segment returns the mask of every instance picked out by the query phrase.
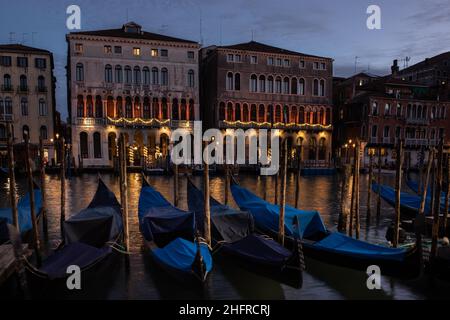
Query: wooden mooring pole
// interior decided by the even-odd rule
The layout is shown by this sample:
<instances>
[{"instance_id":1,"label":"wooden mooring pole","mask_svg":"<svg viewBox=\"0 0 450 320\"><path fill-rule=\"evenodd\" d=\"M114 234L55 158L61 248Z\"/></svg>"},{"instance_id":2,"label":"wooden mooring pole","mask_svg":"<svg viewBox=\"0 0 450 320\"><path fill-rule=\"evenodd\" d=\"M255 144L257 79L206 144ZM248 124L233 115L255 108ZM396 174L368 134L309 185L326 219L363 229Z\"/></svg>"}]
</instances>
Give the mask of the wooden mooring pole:
<instances>
[{"instance_id":1,"label":"wooden mooring pole","mask_svg":"<svg viewBox=\"0 0 450 320\"><path fill-rule=\"evenodd\" d=\"M206 160L204 162L204 199L205 221L205 240L210 247L211 245L211 235L210 206L210 196L209 175L209 165ZM204 148L207 146L206 141L204 144Z\"/></svg>"},{"instance_id":2,"label":"wooden mooring pole","mask_svg":"<svg viewBox=\"0 0 450 320\"><path fill-rule=\"evenodd\" d=\"M378 167L377 186L377 217L380 217L381 213L381 167L382 163L381 154L381 147L378 147Z\"/></svg>"},{"instance_id":3,"label":"wooden mooring pole","mask_svg":"<svg viewBox=\"0 0 450 320\"><path fill-rule=\"evenodd\" d=\"M27 175L28 187L30 198L30 212L32 224L33 240L37 263L38 267L40 267L42 262L41 258L40 249L40 245L39 232L37 222L34 192L34 184L33 180L31 162L29 150L29 132L25 132L25 145L26 171Z\"/></svg>"},{"instance_id":4,"label":"wooden mooring pole","mask_svg":"<svg viewBox=\"0 0 450 320\"><path fill-rule=\"evenodd\" d=\"M275 189L274 204L276 205L278 204L278 200L279 196L278 197L279 187L279 171L278 171L275 176Z\"/></svg>"},{"instance_id":5,"label":"wooden mooring pole","mask_svg":"<svg viewBox=\"0 0 450 320\"><path fill-rule=\"evenodd\" d=\"M128 205L127 176L126 153L126 146L125 137L123 133L121 133L120 138L119 146L120 150L119 149L120 175L120 185L121 183L120 189L121 199L122 215L124 231L123 234L123 243L126 251L129 251L129 235L128 212Z\"/></svg>"},{"instance_id":6,"label":"wooden mooring pole","mask_svg":"<svg viewBox=\"0 0 450 320\"><path fill-rule=\"evenodd\" d=\"M301 150L302 152L301 146L297 146L297 167L296 182L295 201L295 208L299 209L300 195L300 186L301 168L301 161L302 163L301 154Z\"/></svg>"},{"instance_id":7,"label":"wooden mooring pole","mask_svg":"<svg viewBox=\"0 0 450 320\"><path fill-rule=\"evenodd\" d=\"M348 185L351 169L348 164L344 164L343 166L344 170L342 179L341 188L340 210L338 225L338 231L341 232L346 233L347 222L346 201L346 194L348 190Z\"/></svg>"},{"instance_id":8,"label":"wooden mooring pole","mask_svg":"<svg viewBox=\"0 0 450 320\"><path fill-rule=\"evenodd\" d=\"M64 240L65 238L65 232L64 228L65 216L65 179L66 181L65 172L65 141L64 137L61 137L59 141L60 149L60 153L61 157L60 162L61 162L60 167L60 190L61 188L60 197L60 223L61 239Z\"/></svg>"},{"instance_id":9,"label":"wooden mooring pole","mask_svg":"<svg viewBox=\"0 0 450 320\"><path fill-rule=\"evenodd\" d=\"M359 239L360 235L360 161L361 163L360 150L361 144L359 140L357 139L356 141L355 154L356 152L355 167L356 182L355 187L355 233L356 239Z\"/></svg>"},{"instance_id":10,"label":"wooden mooring pole","mask_svg":"<svg viewBox=\"0 0 450 320\"><path fill-rule=\"evenodd\" d=\"M440 207L441 203L442 181L442 177L443 153L443 139L442 137L438 148L437 171L436 186L435 197L435 201L433 211L433 217L432 238L431 257L434 258L437 256L438 243L439 233Z\"/></svg>"},{"instance_id":11,"label":"wooden mooring pole","mask_svg":"<svg viewBox=\"0 0 450 320\"><path fill-rule=\"evenodd\" d=\"M43 140L41 136L39 139L39 151L40 169L40 173L41 195L41 199L42 197L41 206L41 213L42 217L43 225L44 236L47 237L48 235L48 224L47 213L46 192L45 171L45 164L44 153Z\"/></svg>"},{"instance_id":12,"label":"wooden mooring pole","mask_svg":"<svg viewBox=\"0 0 450 320\"><path fill-rule=\"evenodd\" d=\"M369 158L369 173L367 191L367 210L366 214L367 218L367 224L370 220L371 214L371 196L372 192L371 188L373 177L373 155L370 151Z\"/></svg>"},{"instance_id":13,"label":"wooden mooring pole","mask_svg":"<svg viewBox=\"0 0 450 320\"><path fill-rule=\"evenodd\" d=\"M442 228L442 234L444 235L446 234L448 217L449 204L450 188L450 155L447 154L446 178L447 186L445 196L445 207L443 215Z\"/></svg>"},{"instance_id":14,"label":"wooden mooring pole","mask_svg":"<svg viewBox=\"0 0 450 320\"><path fill-rule=\"evenodd\" d=\"M287 140L286 140L283 145L282 167L281 180L281 193L280 206L279 225L278 242L284 247L285 229L284 231L285 222L285 218L286 196L286 188L287 166L287 160L288 156L287 149Z\"/></svg>"},{"instance_id":15,"label":"wooden mooring pole","mask_svg":"<svg viewBox=\"0 0 450 320\"><path fill-rule=\"evenodd\" d=\"M229 165L227 164L225 164L225 184L224 188L225 194L225 204L228 205L229 199L229 192L230 178Z\"/></svg>"},{"instance_id":16,"label":"wooden mooring pole","mask_svg":"<svg viewBox=\"0 0 450 320\"><path fill-rule=\"evenodd\" d=\"M403 153L403 141L400 139L398 143L397 151L396 172L395 196L395 211L394 230L393 247L397 249L399 242L399 238L400 218L401 212L400 208L401 202L401 187L402 175Z\"/></svg>"},{"instance_id":17,"label":"wooden mooring pole","mask_svg":"<svg viewBox=\"0 0 450 320\"><path fill-rule=\"evenodd\" d=\"M178 207L179 197L179 169L177 164L174 164L174 204L177 208Z\"/></svg>"},{"instance_id":18,"label":"wooden mooring pole","mask_svg":"<svg viewBox=\"0 0 450 320\"><path fill-rule=\"evenodd\" d=\"M10 196L10 202L12 214L12 221L14 226L19 230L18 216L17 199L16 189L15 174L14 152L13 149L13 132L12 125L9 123L7 127L8 132L7 133L7 139L8 161L9 178Z\"/></svg>"},{"instance_id":19,"label":"wooden mooring pole","mask_svg":"<svg viewBox=\"0 0 450 320\"><path fill-rule=\"evenodd\" d=\"M349 225L348 234L351 238L353 236L354 220L354 214L355 200L356 194L357 174L358 174L356 170L357 154L357 149L355 144L354 151L353 168L351 169L353 174L352 184L351 195L350 214L349 221Z\"/></svg>"}]
</instances>

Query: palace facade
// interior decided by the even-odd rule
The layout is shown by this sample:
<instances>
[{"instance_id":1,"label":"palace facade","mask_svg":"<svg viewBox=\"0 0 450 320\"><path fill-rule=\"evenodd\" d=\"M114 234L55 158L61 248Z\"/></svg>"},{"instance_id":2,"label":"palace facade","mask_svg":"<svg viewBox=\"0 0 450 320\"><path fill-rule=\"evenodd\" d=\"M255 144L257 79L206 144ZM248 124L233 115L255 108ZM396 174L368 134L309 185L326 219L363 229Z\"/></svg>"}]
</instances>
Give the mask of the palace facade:
<instances>
[{"instance_id":1,"label":"palace facade","mask_svg":"<svg viewBox=\"0 0 450 320\"><path fill-rule=\"evenodd\" d=\"M50 162L55 158L54 147L55 86L55 79L53 75L54 66L52 53L46 50L26 46L18 44L8 44L0 46L0 80L1 84L0 91L0 167L7 167L7 126L10 122L13 127L13 136L14 148L17 152L16 160L20 164L24 164L24 155L18 150L24 150L19 146L24 140L24 135L28 132L32 146L30 155L33 161L37 161L37 148L41 136L44 147L44 160Z\"/></svg>"},{"instance_id":2,"label":"palace facade","mask_svg":"<svg viewBox=\"0 0 450 320\"><path fill-rule=\"evenodd\" d=\"M299 53L252 41L251 42L225 46L212 46L201 49L201 95L203 120L208 127L222 128L226 134L227 129L247 128L260 129L279 129L282 138L287 139L290 150L290 160L297 158L297 146L301 146L302 160L306 166L329 166L331 161L332 103L332 81L333 59Z\"/></svg>"},{"instance_id":3,"label":"palace facade","mask_svg":"<svg viewBox=\"0 0 450 320\"><path fill-rule=\"evenodd\" d=\"M192 121L200 118L199 103L199 85L198 54L199 46L196 42L143 31L140 25L130 22L117 29L81 32L67 34L68 52L68 99L70 123L72 134L72 153L76 164L85 167L110 167L115 164L117 139L124 132L128 148L128 165L133 166L154 167L165 163L169 150L169 139L171 131L175 128L181 127L189 129L193 127Z\"/></svg>"}]
</instances>

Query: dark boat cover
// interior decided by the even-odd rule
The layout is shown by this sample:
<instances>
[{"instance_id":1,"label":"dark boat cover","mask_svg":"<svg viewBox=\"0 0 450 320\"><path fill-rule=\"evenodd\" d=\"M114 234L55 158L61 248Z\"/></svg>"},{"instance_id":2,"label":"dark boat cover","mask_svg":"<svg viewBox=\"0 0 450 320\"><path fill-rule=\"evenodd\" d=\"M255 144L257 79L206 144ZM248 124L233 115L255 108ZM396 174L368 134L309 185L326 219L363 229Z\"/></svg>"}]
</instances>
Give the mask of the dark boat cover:
<instances>
[{"instance_id":1,"label":"dark boat cover","mask_svg":"<svg viewBox=\"0 0 450 320\"><path fill-rule=\"evenodd\" d=\"M172 267L171 268L185 272L190 272L197 252L197 244L178 237L162 248L157 248L151 251L153 255L161 264ZM200 246L200 250L207 272L210 272L212 268L212 258L208 246L202 243Z\"/></svg>"},{"instance_id":2,"label":"dark boat cover","mask_svg":"<svg viewBox=\"0 0 450 320\"><path fill-rule=\"evenodd\" d=\"M252 216L250 213L233 209L216 201L213 197L210 197L210 207L213 238L219 241L233 242L241 239L251 234L254 230L254 224ZM195 216L197 224L197 228L202 232L204 231L204 194L190 181L188 181L188 205L190 210L195 212Z\"/></svg>"},{"instance_id":3,"label":"dark boat cover","mask_svg":"<svg viewBox=\"0 0 450 320\"><path fill-rule=\"evenodd\" d=\"M279 205L275 205L265 201L246 189L236 184L231 184L231 190L234 198L239 207L243 210L251 212L257 226L264 230L268 229L274 232L278 232L279 226ZM316 211L312 211L298 210L286 204L285 211L285 234L290 237L294 236L295 227L293 224L295 215L297 216L300 223L300 237L306 237L311 236L320 232L325 233L327 232L326 228L318 212Z\"/></svg>"},{"instance_id":4,"label":"dark boat cover","mask_svg":"<svg viewBox=\"0 0 450 320\"><path fill-rule=\"evenodd\" d=\"M17 205L18 211L19 229L22 234L32 229L31 209L30 202L30 194L28 193L18 201ZM42 206L42 198L40 189L36 188L34 190L35 208L35 212L37 217L40 215ZM12 217L12 212L11 208L0 208L0 219L5 219L8 224L13 224ZM0 234L0 238L6 237L9 238L7 234Z\"/></svg>"},{"instance_id":5,"label":"dark boat cover","mask_svg":"<svg viewBox=\"0 0 450 320\"><path fill-rule=\"evenodd\" d=\"M177 237L183 237L189 240L193 240L195 233L195 217L193 212L189 212L176 208L170 203L156 190L147 184L144 184L140 193L138 211L141 232L147 241L154 241L157 245L161 247L166 245L173 239Z\"/></svg>"},{"instance_id":6,"label":"dark boat cover","mask_svg":"<svg viewBox=\"0 0 450 320\"><path fill-rule=\"evenodd\" d=\"M38 270L47 275L49 279L54 280L52 279L64 278L68 276L67 272L67 268L72 265L76 265L82 270L94 264L105 257L110 254L112 249L110 247L106 246L102 248L97 248L80 242L76 242L67 245L46 259L43 266Z\"/></svg>"},{"instance_id":7,"label":"dark boat cover","mask_svg":"<svg viewBox=\"0 0 450 320\"><path fill-rule=\"evenodd\" d=\"M302 211L286 205L286 235L291 236L296 228L293 225L293 217L297 216L300 222L300 230L301 236L305 239L313 240L312 242L304 242L304 246L317 250L354 258L361 259L386 260L401 261L405 258L407 250L403 248L396 249L373 244L358 240L337 232L328 232L325 227L317 211ZM241 209L249 210L253 215L258 226L263 230L268 230L276 233L278 229L279 206L270 204L252 193L236 184L231 184L231 190L236 202ZM322 238L318 242L313 239L320 234Z\"/></svg>"},{"instance_id":8,"label":"dark boat cover","mask_svg":"<svg viewBox=\"0 0 450 320\"><path fill-rule=\"evenodd\" d=\"M418 212L419 208L420 208L421 198L420 196L411 194L405 192L401 192L400 197L400 203L401 208L402 208ZM380 189L380 194L383 199L387 202L393 206L395 206L395 189L386 185L382 185L378 186L378 184L372 181L372 189L376 194ZM425 214L428 215L430 214L431 203L430 199L427 198L425 205Z\"/></svg>"},{"instance_id":9,"label":"dark boat cover","mask_svg":"<svg viewBox=\"0 0 450 320\"><path fill-rule=\"evenodd\" d=\"M409 188L410 188L416 193L418 193L419 189L419 187L418 182L410 179L406 179L406 182ZM428 186L427 193L427 199L431 199L432 194L432 190L431 186ZM442 190L441 195L441 203L444 203L445 201L446 192Z\"/></svg>"},{"instance_id":10,"label":"dark boat cover","mask_svg":"<svg viewBox=\"0 0 450 320\"><path fill-rule=\"evenodd\" d=\"M97 247L103 247L106 242L115 240L120 234L123 228L123 224L120 205L112 191L111 192L101 179L99 179L97 190L91 202L86 209L81 211L64 222L65 239L65 243L69 244L77 242L82 242L89 245Z\"/></svg>"}]
</instances>

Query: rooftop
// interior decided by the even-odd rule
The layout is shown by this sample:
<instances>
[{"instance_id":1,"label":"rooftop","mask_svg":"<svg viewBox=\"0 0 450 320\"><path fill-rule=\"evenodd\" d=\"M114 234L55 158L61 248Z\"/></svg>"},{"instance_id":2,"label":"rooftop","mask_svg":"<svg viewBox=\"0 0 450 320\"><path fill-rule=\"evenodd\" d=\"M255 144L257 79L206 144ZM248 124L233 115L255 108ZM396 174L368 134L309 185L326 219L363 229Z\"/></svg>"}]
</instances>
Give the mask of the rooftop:
<instances>
[{"instance_id":1,"label":"rooftop","mask_svg":"<svg viewBox=\"0 0 450 320\"><path fill-rule=\"evenodd\" d=\"M47 50L32 47L23 45L21 44L3 44L5 45L0 45L0 51L3 52L8 52L27 53L38 53L51 54L51 52Z\"/></svg>"},{"instance_id":2,"label":"rooftop","mask_svg":"<svg viewBox=\"0 0 450 320\"><path fill-rule=\"evenodd\" d=\"M400 70L400 74L402 73L420 68L433 64L438 63L444 60L449 60L450 62L450 50L449 52L445 52L424 60L408 67L402 70Z\"/></svg>"}]
</instances>

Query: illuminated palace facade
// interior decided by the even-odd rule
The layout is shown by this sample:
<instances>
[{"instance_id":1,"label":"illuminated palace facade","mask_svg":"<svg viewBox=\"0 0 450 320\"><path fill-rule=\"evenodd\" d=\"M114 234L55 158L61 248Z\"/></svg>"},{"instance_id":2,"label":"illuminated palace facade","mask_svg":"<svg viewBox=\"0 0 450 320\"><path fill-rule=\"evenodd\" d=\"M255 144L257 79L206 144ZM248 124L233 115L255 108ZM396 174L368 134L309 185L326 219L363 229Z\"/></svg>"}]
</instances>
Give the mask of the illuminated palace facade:
<instances>
[{"instance_id":1,"label":"illuminated palace facade","mask_svg":"<svg viewBox=\"0 0 450 320\"><path fill-rule=\"evenodd\" d=\"M250 42L227 46L212 46L201 49L201 93L203 121L210 127L223 128L225 135L227 130L241 128L245 129L253 128L280 129L281 137L287 139L290 150L290 159L295 160L297 156L297 146L301 146L302 158L305 166L329 166L331 161L332 124L332 59L299 53L252 41Z\"/></svg>"},{"instance_id":2,"label":"illuminated palace facade","mask_svg":"<svg viewBox=\"0 0 450 320\"><path fill-rule=\"evenodd\" d=\"M169 138L172 130L179 127L192 129L194 120L199 119L199 106L198 55L199 45L195 42L142 31L138 24L130 22L117 29L71 33L67 35L68 51L68 104L72 135L71 148L75 164L85 167L112 167L116 158L117 143L120 133L124 133L128 149L128 162L129 166L152 167L164 164L169 151Z\"/></svg>"}]
</instances>

